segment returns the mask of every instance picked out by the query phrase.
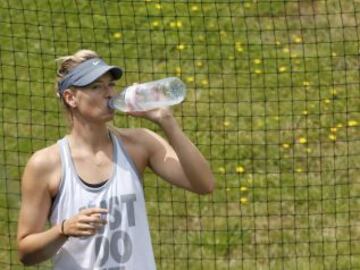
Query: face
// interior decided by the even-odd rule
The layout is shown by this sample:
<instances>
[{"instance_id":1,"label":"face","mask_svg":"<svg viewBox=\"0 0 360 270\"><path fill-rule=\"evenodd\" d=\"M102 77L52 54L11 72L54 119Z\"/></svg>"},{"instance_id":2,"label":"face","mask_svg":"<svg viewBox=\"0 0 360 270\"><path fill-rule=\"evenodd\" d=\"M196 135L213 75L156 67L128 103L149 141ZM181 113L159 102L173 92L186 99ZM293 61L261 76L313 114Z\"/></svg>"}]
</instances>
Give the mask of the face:
<instances>
[{"instance_id":1,"label":"face","mask_svg":"<svg viewBox=\"0 0 360 270\"><path fill-rule=\"evenodd\" d=\"M116 94L115 87L115 82L112 77L110 73L106 73L91 84L84 87L78 88L74 88L77 90L69 93L73 93L68 95L67 103L73 108L74 115L78 115L90 121L99 122L104 122L112 120L114 115L114 111L108 108L107 104L109 99Z\"/></svg>"}]
</instances>

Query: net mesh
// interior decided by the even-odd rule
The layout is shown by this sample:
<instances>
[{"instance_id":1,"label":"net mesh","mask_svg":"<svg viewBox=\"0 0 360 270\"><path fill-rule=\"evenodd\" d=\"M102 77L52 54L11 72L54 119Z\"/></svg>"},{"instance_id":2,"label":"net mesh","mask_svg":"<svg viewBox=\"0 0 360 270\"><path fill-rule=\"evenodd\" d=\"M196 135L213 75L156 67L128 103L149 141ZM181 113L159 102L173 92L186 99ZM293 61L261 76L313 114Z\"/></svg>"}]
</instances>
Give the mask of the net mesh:
<instances>
[{"instance_id":1,"label":"net mesh","mask_svg":"<svg viewBox=\"0 0 360 270\"><path fill-rule=\"evenodd\" d=\"M54 143L67 132L67 125L54 91L56 66L55 59L84 48L95 50L108 62L123 67L126 72L119 84L119 90L127 85L172 76L180 77L188 86L188 94L185 102L172 110L185 132L208 159L217 179L215 193L207 196L198 196L170 186L149 171L145 173L145 192L154 250L158 269L360 269L360 180L359 176L360 146L359 36L360 2L335 0L281 1L194 0L190 1L154 0L95 1L49 0L0 0L0 126L0 269L24 269L17 257L16 230L20 199L20 180L25 164L33 152ZM118 114L113 124L120 127L147 127L162 134L161 130L152 123ZM47 262L29 269L51 269L51 264Z\"/></svg>"}]
</instances>

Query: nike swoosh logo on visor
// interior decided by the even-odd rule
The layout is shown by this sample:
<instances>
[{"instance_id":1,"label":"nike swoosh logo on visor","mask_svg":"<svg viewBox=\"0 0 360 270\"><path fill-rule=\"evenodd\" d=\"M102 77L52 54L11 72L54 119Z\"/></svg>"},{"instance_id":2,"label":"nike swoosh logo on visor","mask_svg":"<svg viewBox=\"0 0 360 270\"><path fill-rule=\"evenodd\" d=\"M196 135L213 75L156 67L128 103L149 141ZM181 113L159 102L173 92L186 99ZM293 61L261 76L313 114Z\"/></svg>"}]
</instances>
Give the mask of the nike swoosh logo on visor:
<instances>
[{"instance_id":1,"label":"nike swoosh logo on visor","mask_svg":"<svg viewBox=\"0 0 360 270\"><path fill-rule=\"evenodd\" d=\"M91 64L95 65L98 65L100 62L101 61L96 61Z\"/></svg>"}]
</instances>

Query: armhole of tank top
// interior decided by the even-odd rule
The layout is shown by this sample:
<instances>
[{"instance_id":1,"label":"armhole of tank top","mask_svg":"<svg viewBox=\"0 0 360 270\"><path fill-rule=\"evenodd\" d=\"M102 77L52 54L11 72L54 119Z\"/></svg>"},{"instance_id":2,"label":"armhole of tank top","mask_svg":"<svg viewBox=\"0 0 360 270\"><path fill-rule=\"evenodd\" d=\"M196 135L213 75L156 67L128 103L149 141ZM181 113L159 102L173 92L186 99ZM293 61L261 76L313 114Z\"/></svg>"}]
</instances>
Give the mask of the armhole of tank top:
<instances>
[{"instance_id":1,"label":"armhole of tank top","mask_svg":"<svg viewBox=\"0 0 360 270\"><path fill-rule=\"evenodd\" d=\"M123 145L122 140L116 136L116 135L111 132L110 132L112 137L113 137L115 142L119 145L120 149L124 154L130 165L137 176L139 181L142 186L143 184L143 179L140 174L137 168L136 167L134 162Z\"/></svg>"},{"instance_id":2,"label":"armhole of tank top","mask_svg":"<svg viewBox=\"0 0 360 270\"><path fill-rule=\"evenodd\" d=\"M58 144L60 156L61 166L61 172L60 179L57 192L55 196L52 200L51 213L59 201L59 199L61 194L64 187L65 177L65 155L64 150L65 152L64 143L64 139L60 140L59 140L57 144Z\"/></svg>"}]
</instances>

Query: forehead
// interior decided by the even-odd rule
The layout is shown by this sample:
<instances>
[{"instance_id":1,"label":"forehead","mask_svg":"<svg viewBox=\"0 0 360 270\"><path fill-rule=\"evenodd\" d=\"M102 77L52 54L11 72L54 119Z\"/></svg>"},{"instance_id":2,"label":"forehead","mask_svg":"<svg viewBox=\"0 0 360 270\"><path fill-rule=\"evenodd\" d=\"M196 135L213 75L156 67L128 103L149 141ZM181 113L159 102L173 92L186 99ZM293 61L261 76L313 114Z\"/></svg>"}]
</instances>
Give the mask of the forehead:
<instances>
[{"instance_id":1,"label":"forehead","mask_svg":"<svg viewBox=\"0 0 360 270\"><path fill-rule=\"evenodd\" d=\"M107 72L101 76L92 83L101 82L106 82L113 81L114 79L110 72Z\"/></svg>"}]
</instances>

